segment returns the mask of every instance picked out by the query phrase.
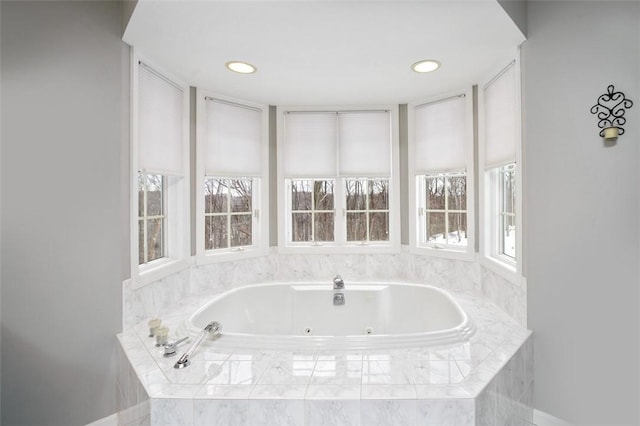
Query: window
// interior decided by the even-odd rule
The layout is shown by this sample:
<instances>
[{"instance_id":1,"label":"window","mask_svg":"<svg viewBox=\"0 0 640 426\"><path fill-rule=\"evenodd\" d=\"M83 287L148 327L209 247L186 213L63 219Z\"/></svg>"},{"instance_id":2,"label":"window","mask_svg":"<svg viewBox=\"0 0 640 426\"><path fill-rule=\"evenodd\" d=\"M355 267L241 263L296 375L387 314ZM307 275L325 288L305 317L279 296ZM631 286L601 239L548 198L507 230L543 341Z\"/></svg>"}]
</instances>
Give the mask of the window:
<instances>
[{"instance_id":1,"label":"window","mask_svg":"<svg viewBox=\"0 0 640 426\"><path fill-rule=\"evenodd\" d=\"M474 252L473 223L473 192L466 189L473 188L473 150L471 93L463 93L436 99L428 102L409 105L409 168L411 192L416 198L409 198L411 211L415 213L410 223L411 245L416 250L439 256L465 259L472 257Z\"/></svg>"},{"instance_id":2,"label":"window","mask_svg":"<svg viewBox=\"0 0 640 426\"><path fill-rule=\"evenodd\" d=\"M165 229L166 225L164 188L164 182L165 178L161 175L138 173L138 180L138 264L144 264L165 257Z\"/></svg>"},{"instance_id":3,"label":"window","mask_svg":"<svg viewBox=\"0 0 640 426\"><path fill-rule=\"evenodd\" d=\"M517 64L514 60L483 87L483 118L480 123L482 127L482 134L481 160L485 170L481 185L483 189L484 199L481 211L484 217L483 222L481 248L485 258L493 260L489 265L499 265L497 272L501 272L500 266L511 274L518 268L518 231L519 223L518 168L517 157L520 138L519 121Z\"/></svg>"},{"instance_id":4,"label":"window","mask_svg":"<svg viewBox=\"0 0 640 426\"><path fill-rule=\"evenodd\" d=\"M196 253L200 263L254 255L262 254L268 245L268 192L265 184L268 174L268 143L266 128L268 109L264 107L198 91L197 97L198 101L198 175L201 191L196 202L197 212L197 240Z\"/></svg>"},{"instance_id":5,"label":"window","mask_svg":"<svg viewBox=\"0 0 640 426\"><path fill-rule=\"evenodd\" d=\"M389 179L346 179L346 225L347 241L361 242L380 241L389 241Z\"/></svg>"},{"instance_id":6,"label":"window","mask_svg":"<svg viewBox=\"0 0 640 426\"><path fill-rule=\"evenodd\" d=\"M467 221L467 207L466 198L467 190L465 173L445 173L421 176L424 200L421 204L425 206L420 211L422 218L421 242L435 248L443 248L447 246L457 246L464 247L468 246Z\"/></svg>"},{"instance_id":7,"label":"window","mask_svg":"<svg viewBox=\"0 0 640 426\"><path fill-rule=\"evenodd\" d=\"M392 166L398 157L393 142L392 112L387 110L357 111L342 110L336 111L281 111L281 123L278 143L279 165L279 179L284 190L279 201L282 210L286 212L280 223L280 246L300 248L309 247L316 251L320 247L363 247L373 250L399 243L399 232L394 221L394 205L397 201L394 188L397 171Z\"/></svg>"},{"instance_id":8,"label":"window","mask_svg":"<svg viewBox=\"0 0 640 426\"><path fill-rule=\"evenodd\" d=\"M132 77L133 92L132 101L132 143L133 147L132 170L131 254L132 277L136 285L153 281L188 266L189 247L188 218L188 181L185 177L189 175L187 135L188 99L186 87L173 78L140 60L133 62Z\"/></svg>"},{"instance_id":9,"label":"window","mask_svg":"<svg viewBox=\"0 0 640 426\"><path fill-rule=\"evenodd\" d=\"M294 180L290 182L291 190L291 207L292 241L297 242L307 242L334 241L334 180Z\"/></svg>"},{"instance_id":10,"label":"window","mask_svg":"<svg viewBox=\"0 0 640 426\"><path fill-rule=\"evenodd\" d=\"M211 250L229 248L241 248L253 245L253 212L252 208L253 202L253 183L251 178L228 179L224 178L207 178L205 180L205 250Z\"/></svg>"},{"instance_id":11,"label":"window","mask_svg":"<svg viewBox=\"0 0 640 426\"><path fill-rule=\"evenodd\" d=\"M498 220L500 224L499 243L499 253L514 260L516 259L516 214L515 207L516 201L515 178L515 164L511 164L498 169L499 195L499 203Z\"/></svg>"}]
</instances>

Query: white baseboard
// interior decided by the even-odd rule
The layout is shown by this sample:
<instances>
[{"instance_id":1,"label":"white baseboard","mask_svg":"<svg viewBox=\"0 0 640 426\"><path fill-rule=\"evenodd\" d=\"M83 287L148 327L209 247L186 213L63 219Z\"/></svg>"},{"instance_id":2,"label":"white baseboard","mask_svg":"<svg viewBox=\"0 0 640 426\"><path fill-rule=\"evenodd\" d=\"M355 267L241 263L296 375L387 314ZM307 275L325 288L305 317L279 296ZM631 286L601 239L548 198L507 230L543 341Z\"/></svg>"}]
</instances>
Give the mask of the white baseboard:
<instances>
[{"instance_id":1,"label":"white baseboard","mask_svg":"<svg viewBox=\"0 0 640 426\"><path fill-rule=\"evenodd\" d=\"M573 426L572 424L564 420L555 417L547 413L534 409L533 414L533 421L534 425L539 426Z\"/></svg>"}]
</instances>

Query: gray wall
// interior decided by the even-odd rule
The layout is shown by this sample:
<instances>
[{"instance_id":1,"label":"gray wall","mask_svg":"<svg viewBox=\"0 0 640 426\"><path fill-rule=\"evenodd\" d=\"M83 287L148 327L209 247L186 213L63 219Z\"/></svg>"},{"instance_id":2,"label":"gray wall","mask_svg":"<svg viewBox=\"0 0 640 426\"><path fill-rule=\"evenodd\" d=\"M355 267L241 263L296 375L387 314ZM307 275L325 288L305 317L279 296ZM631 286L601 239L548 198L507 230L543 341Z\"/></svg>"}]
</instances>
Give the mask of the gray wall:
<instances>
[{"instance_id":1,"label":"gray wall","mask_svg":"<svg viewBox=\"0 0 640 426\"><path fill-rule=\"evenodd\" d=\"M528 39L523 46L524 140L525 243L528 265L528 324L535 336L535 408L580 425L640 425L639 404L640 355L639 230L640 55L639 48L640 2L553 2L533 1L528 4ZM629 113L625 134L613 147L606 147L597 133L597 119L588 111L609 84L613 84L636 103Z\"/></svg>"},{"instance_id":2,"label":"gray wall","mask_svg":"<svg viewBox=\"0 0 640 426\"><path fill-rule=\"evenodd\" d=\"M115 411L114 336L121 328L121 280L123 276L121 254L121 191L123 95L123 45L120 39L121 4L117 2L1 2L2 82L1 244L2 318L2 423L6 425L24 424L71 425L85 424Z\"/></svg>"}]
</instances>

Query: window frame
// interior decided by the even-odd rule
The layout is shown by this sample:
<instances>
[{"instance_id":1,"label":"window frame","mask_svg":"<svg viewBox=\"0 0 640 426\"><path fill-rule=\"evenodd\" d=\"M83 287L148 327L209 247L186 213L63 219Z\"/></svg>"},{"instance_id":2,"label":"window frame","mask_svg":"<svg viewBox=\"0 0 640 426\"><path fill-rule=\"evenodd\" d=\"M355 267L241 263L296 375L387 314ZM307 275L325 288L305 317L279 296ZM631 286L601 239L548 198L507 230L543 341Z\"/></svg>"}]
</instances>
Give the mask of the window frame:
<instances>
[{"instance_id":1,"label":"window frame","mask_svg":"<svg viewBox=\"0 0 640 426\"><path fill-rule=\"evenodd\" d=\"M196 88L196 151L195 202L195 262L199 265L203 265L232 260L237 260L267 255L269 248L269 106L226 96L204 89ZM256 176L220 174L212 175L206 175L205 165L206 155L204 155L206 148L206 98L213 98L221 101L257 109L261 111L261 149L260 154L261 174ZM246 246L205 250L205 201L204 186L206 178L224 178L229 179L252 178L252 246Z\"/></svg>"},{"instance_id":2,"label":"window frame","mask_svg":"<svg viewBox=\"0 0 640 426\"><path fill-rule=\"evenodd\" d=\"M400 251L400 215L399 128L398 105L388 106L348 107L342 106L292 107L277 107L277 201L278 211L284 213L278 215L278 252L285 254L299 254L303 253L314 254L357 253L394 253ZM391 167L389 175L379 176L373 174L365 176L341 176L338 170L337 176L322 176L288 177L284 175L284 156L283 152L284 144L284 117L287 112L322 112L381 111L389 111L391 123ZM375 241L365 244L358 242L350 242L346 240L346 196L345 185L346 180L357 178L380 179L389 179L389 241ZM291 229L291 188L289 183L293 180L334 180L334 242L293 242L290 237Z\"/></svg>"},{"instance_id":3,"label":"window frame","mask_svg":"<svg viewBox=\"0 0 640 426\"><path fill-rule=\"evenodd\" d=\"M475 175L475 163L474 112L474 99L473 89L468 89L449 92L433 97L409 103L407 109L408 165L407 169L408 177L409 237L409 250L414 253L436 257L468 261L475 261L477 257L476 250ZM412 159L416 156L415 115L415 109L423 105L442 101L463 95L465 99L465 116L467 121L465 170L461 170L458 168L426 171L417 169L416 165ZM466 184L467 246L446 245L440 246L421 241L424 216L420 212L426 213L426 190L424 183L425 176L430 175L457 173L465 172Z\"/></svg>"},{"instance_id":4,"label":"window frame","mask_svg":"<svg viewBox=\"0 0 640 426\"><path fill-rule=\"evenodd\" d=\"M446 244L442 244L434 242L429 242L425 218L430 213L441 213L445 215L445 233L448 233L449 214L463 214L468 215L469 210L469 206L467 203L467 208L463 210L459 209L451 209L449 205L449 197L447 187L450 178L457 177L463 177L467 179L466 171L453 171L445 173L437 173L421 174L416 176L418 192L419 205L418 210L418 233L419 231L418 241L421 247L430 248L438 250L461 250L466 249L469 245L469 236L470 238L468 216L467 217L467 245ZM426 194L428 186L427 180L431 178L440 178L444 179L444 183L445 205L443 209L430 209L427 205L427 198ZM468 193L468 186L465 182L466 192L465 190L465 197ZM465 199L465 205L468 200Z\"/></svg>"},{"instance_id":5,"label":"window frame","mask_svg":"<svg viewBox=\"0 0 640 426\"><path fill-rule=\"evenodd\" d=\"M130 115L131 119L130 134L130 169L129 173L130 187L130 264L133 289L138 288L190 267L189 196L189 178L190 174L189 159L189 88L185 83L170 72L139 53L136 49L132 47L130 57ZM182 175L170 175L158 170L139 170L138 161L139 139L139 65L140 61L183 91L182 135L181 139L182 157ZM138 176L141 173L163 175L163 204L165 219L164 235L165 251L163 257L147 263L139 264Z\"/></svg>"},{"instance_id":6,"label":"window frame","mask_svg":"<svg viewBox=\"0 0 640 426\"><path fill-rule=\"evenodd\" d=\"M478 94L478 130L479 147L478 152L480 200L479 198L480 229L479 260L481 264L508 281L514 283L521 282L523 275L523 234L522 207L523 203L522 160L521 80L519 49L516 54L502 62L479 87ZM484 90L490 83L501 75L513 63L515 78L516 109L514 113L516 131L515 152L515 162L499 165L489 168L485 168L485 152L486 148L485 125ZM516 259L500 254L500 226L498 214L500 207L500 184L497 172L501 167L514 164L515 180L515 226L516 232L515 251Z\"/></svg>"}]
</instances>

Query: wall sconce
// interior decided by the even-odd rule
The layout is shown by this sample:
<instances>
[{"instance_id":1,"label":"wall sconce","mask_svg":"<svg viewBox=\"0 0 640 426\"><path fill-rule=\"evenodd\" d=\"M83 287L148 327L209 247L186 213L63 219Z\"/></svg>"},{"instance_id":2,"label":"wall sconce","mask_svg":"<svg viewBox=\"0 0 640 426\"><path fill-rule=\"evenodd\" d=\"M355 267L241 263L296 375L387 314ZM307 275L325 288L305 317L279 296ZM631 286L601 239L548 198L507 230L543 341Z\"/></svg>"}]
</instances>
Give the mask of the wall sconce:
<instances>
[{"instance_id":1,"label":"wall sconce","mask_svg":"<svg viewBox=\"0 0 640 426\"><path fill-rule=\"evenodd\" d=\"M605 94L599 96L597 100L597 104L591 107L591 113L596 114L599 121L597 126L601 129L599 135L607 141L615 141L619 135L623 135L625 131L623 127L626 123L626 118L624 117L625 111L633 106L633 102L625 97L624 93L620 92L614 92L614 85L609 85Z\"/></svg>"}]
</instances>

